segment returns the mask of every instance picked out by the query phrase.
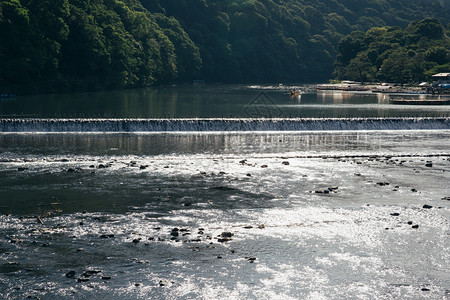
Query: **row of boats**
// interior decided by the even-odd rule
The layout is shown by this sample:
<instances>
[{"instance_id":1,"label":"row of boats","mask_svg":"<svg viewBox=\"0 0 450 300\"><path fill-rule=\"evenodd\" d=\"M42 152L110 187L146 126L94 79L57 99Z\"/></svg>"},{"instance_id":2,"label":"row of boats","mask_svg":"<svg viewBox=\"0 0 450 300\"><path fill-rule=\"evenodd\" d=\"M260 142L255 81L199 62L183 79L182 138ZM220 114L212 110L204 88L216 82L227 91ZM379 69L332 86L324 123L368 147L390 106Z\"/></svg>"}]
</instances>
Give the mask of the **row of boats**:
<instances>
[{"instance_id":1,"label":"row of boats","mask_svg":"<svg viewBox=\"0 0 450 300\"><path fill-rule=\"evenodd\" d=\"M399 97L399 98L392 97L388 100L393 104L414 105L450 105L450 97L440 98L442 97L435 98L423 99L419 99Z\"/></svg>"},{"instance_id":2,"label":"row of boats","mask_svg":"<svg viewBox=\"0 0 450 300\"><path fill-rule=\"evenodd\" d=\"M390 94L389 100L391 104L416 105L450 105L450 93L440 93L436 97L436 93L432 92L428 89L412 88L410 87L406 88L402 87L382 86L347 85L343 84L330 84L328 85L318 85L315 89L316 91L347 92L357 92L380 93ZM291 97L295 97L305 93L305 91L298 89L291 89L290 92ZM427 97L428 94L432 97Z\"/></svg>"}]
</instances>

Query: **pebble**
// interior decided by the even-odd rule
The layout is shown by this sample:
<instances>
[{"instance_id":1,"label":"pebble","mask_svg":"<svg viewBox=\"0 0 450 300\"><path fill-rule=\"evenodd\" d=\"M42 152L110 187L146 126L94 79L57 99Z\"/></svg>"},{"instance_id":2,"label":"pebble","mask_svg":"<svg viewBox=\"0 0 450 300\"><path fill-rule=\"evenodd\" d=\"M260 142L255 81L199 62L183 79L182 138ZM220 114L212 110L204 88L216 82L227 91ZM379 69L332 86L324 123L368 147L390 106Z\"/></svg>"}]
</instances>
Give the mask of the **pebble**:
<instances>
[{"instance_id":1,"label":"pebble","mask_svg":"<svg viewBox=\"0 0 450 300\"><path fill-rule=\"evenodd\" d=\"M283 161L282 164L285 165L289 165L291 164L287 161Z\"/></svg>"},{"instance_id":2,"label":"pebble","mask_svg":"<svg viewBox=\"0 0 450 300\"><path fill-rule=\"evenodd\" d=\"M423 205L423 208L426 209L430 209L434 206L428 205Z\"/></svg>"},{"instance_id":3,"label":"pebble","mask_svg":"<svg viewBox=\"0 0 450 300\"><path fill-rule=\"evenodd\" d=\"M73 278L75 276L76 272L72 270L73 271L70 271L64 275L68 278Z\"/></svg>"},{"instance_id":4,"label":"pebble","mask_svg":"<svg viewBox=\"0 0 450 300\"><path fill-rule=\"evenodd\" d=\"M103 234L99 236L101 237L99 238L114 238L114 234Z\"/></svg>"},{"instance_id":5,"label":"pebble","mask_svg":"<svg viewBox=\"0 0 450 300\"><path fill-rule=\"evenodd\" d=\"M160 286L163 287L161 286L165 286L169 283L168 282L164 280L160 280L159 283Z\"/></svg>"},{"instance_id":6,"label":"pebble","mask_svg":"<svg viewBox=\"0 0 450 300\"><path fill-rule=\"evenodd\" d=\"M412 228L415 229L419 228L419 225L412 225Z\"/></svg>"},{"instance_id":7,"label":"pebble","mask_svg":"<svg viewBox=\"0 0 450 300\"><path fill-rule=\"evenodd\" d=\"M250 263L254 263L256 260L256 258L254 257L246 257L246 258Z\"/></svg>"},{"instance_id":8,"label":"pebble","mask_svg":"<svg viewBox=\"0 0 450 300\"><path fill-rule=\"evenodd\" d=\"M89 277L93 275L95 275L99 273L101 273L101 271L99 270L89 270L85 271L82 275L84 277Z\"/></svg>"},{"instance_id":9,"label":"pebble","mask_svg":"<svg viewBox=\"0 0 450 300\"><path fill-rule=\"evenodd\" d=\"M234 234L230 232L222 232L221 235L223 237L232 237Z\"/></svg>"},{"instance_id":10,"label":"pebble","mask_svg":"<svg viewBox=\"0 0 450 300\"><path fill-rule=\"evenodd\" d=\"M218 238L218 242L223 243L233 240L232 239L227 237L225 238Z\"/></svg>"},{"instance_id":11,"label":"pebble","mask_svg":"<svg viewBox=\"0 0 450 300\"><path fill-rule=\"evenodd\" d=\"M399 213L392 213L389 215L394 216L398 216L401 214Z\"/></svg>"}]
</instances>

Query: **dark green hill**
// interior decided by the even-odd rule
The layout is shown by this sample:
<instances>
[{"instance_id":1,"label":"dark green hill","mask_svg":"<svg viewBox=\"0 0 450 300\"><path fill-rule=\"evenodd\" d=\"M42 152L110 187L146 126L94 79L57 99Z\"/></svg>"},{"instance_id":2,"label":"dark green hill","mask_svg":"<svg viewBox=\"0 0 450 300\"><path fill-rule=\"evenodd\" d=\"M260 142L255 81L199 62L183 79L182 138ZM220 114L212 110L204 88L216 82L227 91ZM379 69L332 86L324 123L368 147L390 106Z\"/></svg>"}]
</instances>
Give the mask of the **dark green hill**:
<instances>
[{"instance_id":1,"label":"dark green hill","mask_svg":"<svg viewBox=\"0 0 450 300\"><path fill-rule=\"evenodd\" d=\"M92 90L110 88L126 88L178 82L189 82L196 78L212 82L311 82L324 81L331 78L339 41L348 34L356 30L365 31L371 27L396 26L406 27L412 20L435 16L443 24L449 23L450 15L447 0L340 0L163 0L0 0L0 92L27 92Z\"/></svg>"},{"instance_id":2,"label":"dark green hill","mask_svg":"<svg viewBox=\"0 0 450 300\"><path fill-rule=\"evenodd\" d=\"M125 88L173 82L177 80L190 80L195 77L201 65L199 50L174 18L149 13L138 1L90 0L2 0L0 4L0 88L3 92L13 92L74 91L113 88Z\"/></svg>"},{"instance_id":3,"label":"dark green hill","mask_svg":"<svg viewBox=\"0 0 450 300\"><path fill-rule=\"evenodd\" d=\"M373 26L399 26L406 27L412 20L430 17L438 17L444 24L449 22L450 17L448 4L445 8L437 1L405 0L244 0L237 1L204 0L141 0L142 4L150 10L162 12L177 19L199 48L203 61L201 76L208 80L224 82L313 82L328 80L331 76L333 62L336 56L338 41L351 32L357 30L365 31Z\"/></svg>"},{"instance_id":4,"label":"dark green hill","mask_svg":"<svg viewBox=\"0 0 450 300\"><path fill-rule=\"evenodd\" d=\"M358 81L383 81L401 83L419 82L427 80L435 73L450 71L450 41L448 37L450 30L445 35L445 30L437 19L429 18L418 21L414 21L405 28L389 26L379 27L374 27L365 32L359 31L352 32L339 42L338 52L334 73L337 79L348 79Z\"/></svg>"}]
</instances>

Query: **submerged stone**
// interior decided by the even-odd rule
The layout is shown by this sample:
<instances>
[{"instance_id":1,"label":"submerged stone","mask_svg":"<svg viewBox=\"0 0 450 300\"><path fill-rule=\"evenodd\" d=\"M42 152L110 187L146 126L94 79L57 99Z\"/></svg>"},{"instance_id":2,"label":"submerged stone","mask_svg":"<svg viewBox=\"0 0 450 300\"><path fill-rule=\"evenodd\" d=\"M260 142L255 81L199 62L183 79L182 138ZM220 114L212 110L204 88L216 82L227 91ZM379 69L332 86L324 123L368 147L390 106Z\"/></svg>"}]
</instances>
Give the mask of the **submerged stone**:
<instances>
[{"instance_id":1,"label":"submerged stone","mask_svg":"<svg viewBox=\"0 0 450 300\"><path fill-rule=\"evenodd\" d=\"M64 275L68 278L73 278L75 276L76 272L72 270L73 271L70 271Z\"/></svg>"},{"instance_id":2,"label":"submerged stone","mask_svg":"<svg viewBox=\"0 0 450 300\"><path fill-rule=\"evenodd\" d=\"M223 237L232 237L234 234L230 232L222 232L221 235Z\"/></svg>"}]
</instances>

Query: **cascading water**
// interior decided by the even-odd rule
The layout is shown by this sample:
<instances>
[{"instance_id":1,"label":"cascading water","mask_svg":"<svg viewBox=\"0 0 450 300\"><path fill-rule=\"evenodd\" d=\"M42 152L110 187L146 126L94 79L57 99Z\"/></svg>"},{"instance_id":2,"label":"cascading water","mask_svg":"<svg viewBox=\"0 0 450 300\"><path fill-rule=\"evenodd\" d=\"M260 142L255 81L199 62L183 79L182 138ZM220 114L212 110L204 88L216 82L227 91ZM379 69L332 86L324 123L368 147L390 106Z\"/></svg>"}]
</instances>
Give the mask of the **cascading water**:
<instances>
[{"instance_id":1,"label":"cascading water","mask_svg":"<svg viewBox=\"0 0 450 300\"><path fill-rule=\"evenodd\" d=\"M423 130L450 129L450 118L324 118L318 119L314 118L294 119L247 119L240 119L0 119L0 132L171 132L175 131L180 132L237 131L317 131L354 130Z\"/></svg>"}]
</instances>

